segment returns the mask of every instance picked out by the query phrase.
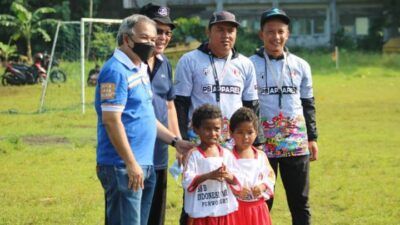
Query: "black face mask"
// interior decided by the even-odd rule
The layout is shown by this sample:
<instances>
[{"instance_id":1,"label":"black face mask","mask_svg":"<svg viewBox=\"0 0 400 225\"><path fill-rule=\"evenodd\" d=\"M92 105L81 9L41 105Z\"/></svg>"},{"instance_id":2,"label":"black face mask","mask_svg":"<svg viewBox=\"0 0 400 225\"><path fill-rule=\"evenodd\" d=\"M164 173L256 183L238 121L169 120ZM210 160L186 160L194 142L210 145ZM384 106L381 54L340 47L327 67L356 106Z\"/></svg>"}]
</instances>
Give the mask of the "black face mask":
<instances>
[{"instance_id":1,"label":"black face mask","mask_svg":"<svg viewBox=\"0 0 400 225\"><path fill-rule=\"evenodd\" d=\"M140 43L132 42L134 43L134 47L130 49L136 54L137 54L142 61L145 62L149 59L152 54L153 54L155 46L152 44L148 42L146 43Z\"/></svg>"}]
</instances>

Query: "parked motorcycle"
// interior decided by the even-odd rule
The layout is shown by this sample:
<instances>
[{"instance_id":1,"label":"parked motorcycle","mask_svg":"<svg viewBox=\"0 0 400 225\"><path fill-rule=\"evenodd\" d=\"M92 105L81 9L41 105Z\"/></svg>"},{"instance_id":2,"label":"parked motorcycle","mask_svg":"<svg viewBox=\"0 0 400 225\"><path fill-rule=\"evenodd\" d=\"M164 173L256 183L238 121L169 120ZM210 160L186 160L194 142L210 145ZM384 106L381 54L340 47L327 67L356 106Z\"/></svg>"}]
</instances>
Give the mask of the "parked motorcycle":
<instances>
[{"instance_id":1,"label":"parked motorcycle","mask_svg":"<svg viewBox=\"0 0 400 225\"><path fill-rule=\"evenodd\" d=\"M42 76L44 77L40 79L45 79L45 75L46 73L41 70L37 68L35 64L31 66L26 65L22 64L7 64L5 72L2 76L1 81L3 86L10 85L18 85L33 84L38 83L39 77Z\"/></svg>"},{"instance_id":2,"label":"parked motorcycle","mask_svg":"<svg viewBox=\"0 0 400 225\"><path fill-rule=\"evenodd\" d=\"M58 60L54 58L52 64L52 68L50 72L50 81L53 83L62 83L66 82L66 76L65 72L61 70L58 66L59 66L59 64ZM46 52L44 55L44 60L42 61L43 67L47 69L49 65L50 59L50 54L49 56Z\"/></svg>"},{"instance_id":3,"label":"parked motorcycle","mask_svg":"<svg viewBox=\"0 0 400 225\"><path fill-rule=\"evenodd\" d=\"M10 85L16 85L35 84L41 82L46 79L47 75L46 72L49 62L50 57L46 54L38 53L34 57L34 64L31 66L23 64L19 64L13 63L7 64L5 72L1 78L1 82L3 86ZM54 59L52 69L50 73L50 79L52 83L58 83L66 81L66 76L64 72L58 68L58 62Z\"/></svg>"}]
</instances>

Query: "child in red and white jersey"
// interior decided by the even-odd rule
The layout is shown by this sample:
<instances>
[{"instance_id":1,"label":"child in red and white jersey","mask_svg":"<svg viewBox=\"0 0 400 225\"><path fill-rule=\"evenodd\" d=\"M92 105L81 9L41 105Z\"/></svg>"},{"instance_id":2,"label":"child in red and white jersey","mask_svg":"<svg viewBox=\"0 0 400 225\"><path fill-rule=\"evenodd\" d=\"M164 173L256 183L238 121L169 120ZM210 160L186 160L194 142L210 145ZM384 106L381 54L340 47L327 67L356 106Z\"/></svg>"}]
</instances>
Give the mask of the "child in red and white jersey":
<instances>
[{"instance_id":1,"label":"child in red and white jersey","mask_svg":"<svg viewBox=\"0 0 400 225\"><path fill-rule=\"evenodd\" d=\"M188 224L199 225L219 224L220 225L236 225L234 213L238 208L238 203L233 191L240 193L240 184L235 175L239 172L237 166L236 161L232 153L219 145L219 140L221 131L222 119L220 108L209 104L205 104L194 111L192 121L193 129L199 137L201 142L198 147L194 148L188 155L183 174L182 185L185 191L184 202L184 207L185 211L189 216L189 220Z\"/></svg>"},{"instance_id":2,"label":"child in red and white jersey","mask_svg":"<svg viewBox=\"0 0 400 225\"><path fill-rule=\"evenodd\" d=\"M241 173L240 177L241 177L242 190L237 196L239 204L239 210L235 212L237 225L270 225L271 221L268 208L265 202L268 199L273 196L273 192L275 180L275 175L264 152L256 149L252 145L257 135L258 119L251 109L242 107L235 112L232 116L230 126L231 135L234 139L235 145L233 149L233 153L237 160Z\"/></svg>"}]
</instances>

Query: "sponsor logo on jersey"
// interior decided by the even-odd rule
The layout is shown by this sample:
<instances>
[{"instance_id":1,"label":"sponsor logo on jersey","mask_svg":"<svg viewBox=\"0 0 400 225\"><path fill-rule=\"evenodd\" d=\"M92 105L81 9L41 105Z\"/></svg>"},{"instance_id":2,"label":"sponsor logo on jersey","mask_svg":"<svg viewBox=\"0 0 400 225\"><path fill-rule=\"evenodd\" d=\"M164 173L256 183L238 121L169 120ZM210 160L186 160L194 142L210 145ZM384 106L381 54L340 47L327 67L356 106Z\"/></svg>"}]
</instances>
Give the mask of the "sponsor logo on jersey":
<instances>
[{"instance_id":1,"label":"sponsor logo on jersey","mask_svg":"<svg viewBox=\"0 0 400 225\"><path fill-rule=\"evenodd\" d=\"M262 78L260 79L264 79L265 73L266 72L261 72L257 75L260 77Z\"/></svg>"},{"instance_id":2,"label":"sponsor logo on jersey","mask_svg":"<svg viewBox=\"0 0 400 225\"><path fill-rule=\"evenodd\" d=\"M280 91L278 87L274 86L275 87L260 87L259 90L260 94L264 95L268 94L269 95L276 95L280 93ZM296 94L297 92L297 87L291 86L283 86L282 89L282 94Z\"/></svg>"},{"instance_id":3,"label":"sponsor logo on jersey","mask_svg":"<svg viewBox=\"0 0 400 225\"><path fill-rule=\"evenodd\" d=\"M222 85L220 86L219 87L219 91L220 93L229 94L240 94L241 88L237 86L229 85ZM218 90L216 85L206 85L202 87L203 93L214 93Z\"/></svg>"}]
</instances>

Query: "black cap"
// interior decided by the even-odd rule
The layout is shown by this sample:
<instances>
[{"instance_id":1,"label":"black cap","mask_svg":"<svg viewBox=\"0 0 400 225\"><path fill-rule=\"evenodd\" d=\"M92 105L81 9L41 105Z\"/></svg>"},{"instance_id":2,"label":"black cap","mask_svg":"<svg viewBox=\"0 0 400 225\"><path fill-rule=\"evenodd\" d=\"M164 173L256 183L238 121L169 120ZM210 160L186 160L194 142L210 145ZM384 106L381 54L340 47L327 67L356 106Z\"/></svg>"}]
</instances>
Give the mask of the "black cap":
<instances>
[{"instance_id":1,"label":"black cap","mask_svg":"<svg viewBox=\"0 0 400 225\"><path fill-rule=\"evenodd\" d=\"M139 13L146 16L155 21L168 25L173 29L175 28L175 26L169 16L170 12L170 10L168 7L164 6L157 5L150 3L146 5L145 5L140 9Z\"/></svg>"},{"instance_id":2,"label":"black cap","mask_svg":"<svg viewBox=\"0 0 400 225\"><path fill-rule=\"evenodd\" d=\"M261 27L269 20L274 18L279 19L285 23L285 24L289 25L290 23L290 19L284 11L280 9L276 8L273 8L263 12L261 15L260 25Z\"/></svg>"},{"instance_id":3,"label":"black cap","mask_svg":"<svg viewBox=\"0 0 400 225\"><path fill-rule=\"evenodd\" d=\"M224 22L226 22L234 24L236 27L240 25L240 24L236 19L235 15L227 11L222 11L218 12L214 12L211 17L209 23L209 27L210 27L214 24Z\"/></svg>"}]
</instances>

